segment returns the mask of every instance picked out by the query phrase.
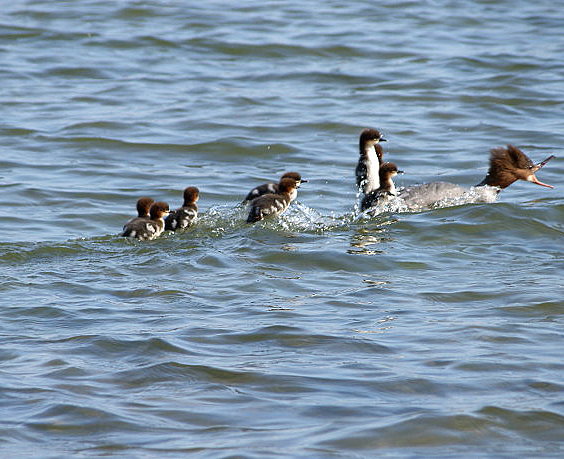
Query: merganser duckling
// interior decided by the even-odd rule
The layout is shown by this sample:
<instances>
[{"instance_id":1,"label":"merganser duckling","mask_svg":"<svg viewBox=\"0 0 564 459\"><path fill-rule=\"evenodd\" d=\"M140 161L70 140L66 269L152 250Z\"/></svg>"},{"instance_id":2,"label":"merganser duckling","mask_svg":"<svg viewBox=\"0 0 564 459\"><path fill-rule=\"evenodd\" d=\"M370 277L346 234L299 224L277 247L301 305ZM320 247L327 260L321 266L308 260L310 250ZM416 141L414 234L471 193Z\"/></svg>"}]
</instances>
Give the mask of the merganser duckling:
<instances>
[{"instance_id":1,"label":"merganser duckling","mask_svg":"<svg viewBox=\"0 0 564 459\"><path fill-rule=\"evenodd\" d=\"M131 224L137 220L141 219L145 219L150 217L149 210L154 201L152 198L146 197L142 197L137 200L136 207L138 214L138 216L131 219L124 225L124 227Z\"/></svg>"},{"instance_id":2,"label":"merganser duckling","mask_svg":"<svg viewBox=\"0 0 564 459\"><path fill-rule=\"evenodd\" d=\"M252 200L250 204L251 208L247 219L247 223L253 223L261 220L267 217L281 214L287 209L290 204L297 196L297 188L299 187L299 183L294 179L290 178L283 178L278 185L278 193L267 193Z\"/></svg>"},{"instance_id":3,"label":"merganser duckling","mask_svg":"<svg viewBox=\"0 0 564 459\"><path fill-rule=\"evenodd\" d=\"M536 165L519 148L509 144L506 148L502 147L491 149L488 172L486 176L475 188L487 186L497 188L495 195L518 180L524 180L545 187L552 188L554 187L541 182L536 178L535 173L555 156L552 155ZM443 182L435 182L426 184L412 186L401 191L399 195L409 207L429 207L446 198L455 198L463 195L470 190L454 184Z\"/></svg>"},{"instance_id":4,"label":"merganser duckling","mask_svg":"<svg viewBox=\"0 0 564 459\"><path fill-rule=\"evenodd\" d=\"M359 141L359 150L360 156L355 170L357 186L365 195L379 188L379 170L380 166L383 162L383 150L379 143L385 141L381 133L375 129L364 129L361 133Z\"/></svg>"},{"instance_id":5,"label":"merganser duckling","mask_svg":"<svg viewBox=\"0 0 564 459\"><path fill-rule=\"evenodd\" d=\"M370 192L370 193L364 196L361 205L361 210L365 210L376 205L391 196L397 196L397 193L395 185L392 179L398 174L404 173L400 171L394 163L386 162L381 165L379 171L379 181L380 185L378 189Z\"/></svg>"},{"instance_id":6,"label":"merganser duckling","mask_svg":"<svg viewBox=\"0 0 564 459\"><path fill-rule=\"evenodd\" d=\"M248 193L243 202L249 202L256 198L265 194L277 194L279 189L279 183L265 183L254 188ZM303 180L300 174L296 172L286 172L281 176L280 180L286 178L290 178L295 180L298 184L298 186L303 182L304 184L308 180Z\"/></svg>"},{"instance_id":7,"label":"merganser duckling","mask_svg":"<svg viewBox=\"0 0 564 459\"><path fill-rule=\"evenodd\" d=\"M198 207L196 203L199 198L199 189L196 187L186 187L183 194L184 200L183 205L179 208L169 213L169 214L165 219L165 230L175 231L184 229L190 226L196 222L198 214Z\"/></svg>"},{"instance_id":8,"label":"merganser duckling","mask_svg":"<svg viewBox=\"0 0 564 459\"><path fill-rule=\"evenodd\" d=\"M157 238L164 230L164 217L169 214L169 207L167 203L163 202L154 202L150 208L150 218L140 218L133 222L125 224L122 236L136 238L140 240L151 240Z\"/></svg>"}]
</instances>

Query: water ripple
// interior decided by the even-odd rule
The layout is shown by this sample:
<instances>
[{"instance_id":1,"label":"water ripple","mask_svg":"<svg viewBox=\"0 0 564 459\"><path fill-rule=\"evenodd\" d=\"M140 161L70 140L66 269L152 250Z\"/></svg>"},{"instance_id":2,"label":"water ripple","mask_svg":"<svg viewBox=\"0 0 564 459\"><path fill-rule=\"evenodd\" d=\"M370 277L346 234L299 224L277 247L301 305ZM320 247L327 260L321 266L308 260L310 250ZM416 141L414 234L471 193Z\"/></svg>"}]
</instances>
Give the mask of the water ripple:
<instances>
[{"instance_id":1,"label":"water ripple","mask_svg":"<svg viewBox=\"0 0 564 459\"><path fill-rule=\"evenodd\" d=\"M2 100L0 291L2 295L0 347L0 448L6 457L109 455L138 457L194 453L204 457L341 457L418 456L561 457L563 448L562 347L562 167L563 72L560 4L546 1L380 2L377 7L361 2L205 3L87 0L66 5L24 0L3 5L0 33ZM354 176L360 130L372 126L386 133L385 156L407 172L396 180L398 187L440 181L456 183L465 191L446 200L410 207L398 199L371 214L359 212ZM185 186L200 187L200 221L190 229L144 243L119 237L122 224L134 215L136 199L146 195L179 207ZM470 188L485 175L489 148L511 142L534 157L558 156L542 170L542 180L557 186L553 191L518 182L492 200ZM242 199L257 184L276 180L287 170L297 170L306 180L297 199L281 217L248 226Z\"/></svg>"}]
</instances>

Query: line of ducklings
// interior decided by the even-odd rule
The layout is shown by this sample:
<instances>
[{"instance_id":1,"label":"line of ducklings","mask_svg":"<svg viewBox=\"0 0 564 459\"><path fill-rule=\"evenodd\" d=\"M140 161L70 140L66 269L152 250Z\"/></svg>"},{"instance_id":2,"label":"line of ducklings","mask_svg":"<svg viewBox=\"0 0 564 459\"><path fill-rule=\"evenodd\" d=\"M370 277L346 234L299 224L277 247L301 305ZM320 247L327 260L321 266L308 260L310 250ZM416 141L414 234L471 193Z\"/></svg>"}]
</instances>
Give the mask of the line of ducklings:
<instances>
[{"instance_id":1,"label":"line of ducklings","mask_svg":"<svg viewBox=\"0 0 564 459\"><path fill-rule=\"evenodd\" d=\"M174 231L183 230L191 226L198 220L198 209L197 202L199 198L199 189L195 187L187 187L184 191L184 201L182 206L176 210L170 211L168 203L160 201L156 202L151 198L143 197L137 201L137 208L138 216L128 221L123 228L122 236L145 240L151 240L157 238L165 231ZM288 172L283 175L278 183L266 183L253 188L248 194L243 202L250 204L247 223L254 223L269 217L275 216L283 213L297 196L297 190L301 184L308 181L302 179L300 174L296 172Z\"/></svg>"},{"instance_id":2,"label":"line of ducklings","mask_svg":"<svg viewBox=\"0 0 564 459\"><path fill-rule=\"evenodd\" d=\"M155 202L152 198L146 197L139 198L136 205L138 216L129 220L124 226L121 235L142 240L151 240L157 238L166 230L174 231L178 230L185 229L194 224L198 216L198 207L196 203L199 198L199 189L195 187L187 187L184 191L184 202L181 207L171 212L167 203L162 201Z\"/></svg>"},{"instance_id":3,"label":"line of ducklings","mask_svg":"<svg viewBox=\"0 0 564 459\"><path fill-rule=\"evenodd\" d=\"M387 141L377 129L365 129L360 133L359 146L359 159L355 170L357 187L362 195L361 210L366 211L380 204L391 197L399 196L409 206L429 206L438 201L447 193L451 196L457 193L463 193L467 190L457 185L444 182L435 182L412 186L398 191L392 179L401 172L394 163L383 161L384 152L379 142ZM191 186L184 190L184 202L180 208L170 211L168 203L157 201L144 196L137 201L138 216L128 221L123 228L122 236L145 240L151 240L158 237L165 231L185 230L197 221L199 192L198 188ZM488 174L476 187L492 186L496 193L507 187L517 180L523 180L550 188L554 187L540 182L534 174L555 156L550 156L538 164L534 164L523 152L513 145L508 145L507 148L499 147L491 150ZM307 182L296 172L288 172L283 175L278 183L265 183L254 188L248 193L243 202L249 204L247 223L254 223L267 218L282 214L297 197L297 191L301 183Z\"/></svg>"}]
</instances>

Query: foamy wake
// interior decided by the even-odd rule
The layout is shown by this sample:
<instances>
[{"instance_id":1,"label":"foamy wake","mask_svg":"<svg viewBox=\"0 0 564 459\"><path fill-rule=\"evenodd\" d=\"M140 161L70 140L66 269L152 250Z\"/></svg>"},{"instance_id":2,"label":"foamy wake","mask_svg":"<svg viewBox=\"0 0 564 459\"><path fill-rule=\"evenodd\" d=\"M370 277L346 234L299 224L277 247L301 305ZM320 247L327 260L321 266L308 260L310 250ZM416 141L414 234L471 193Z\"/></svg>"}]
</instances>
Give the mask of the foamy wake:
<instances>
[{"instance_id":1,"label":"foamy wake","mask_svg":"<svg viewBox=\"0 0 564 459\"><path fill-rule=\"evenodd\" d=\"M316 210L296 201L289 208L285 213L278 217L279 223L283 229L293 231L304 231L321 233L325 231L332 230L342 227L346 227L354 219L352 214L339 215L333 214L327 215L323 215Z\"/></svg>"},{"instance_id":2,"label":"foamy wake","mask_svg":"<svg viewBox=\"0 0 564 459\"><path fill-rule=\"evenodd\" d=\"M194 228L195 231L201 231L206 233L210 236L219 236L237 229L251 228L256 225L273 230L301 232L316 232L320 233L340 227L346 227L353 219L353 214L337 215L323 215L319 212L295 200L284 213L274 218L269 218L250 225L245 222L249 212L249 205L241 204L234 207L228 206L214 206L201 213L199 219Z\"/></svg>"},{"instance_id":3,"label":"foamy wake","mask_svg":"<svg viewBox=\"0 0 564 459\"><path fill-rule=\"evenodd\" d=\"M201 213L196 224L187 230L202 236L217 237L240 229L251 228L255 225L272 230L321 233L348 227L355 221L368 220L378 215L414 212L481 202L492 202L496 200L498 188L485 186L465 188L456 185L440 186L436 184L426 184L400 190L400 196L388 197L383 201L363 212L359 210L357 203L349 213L323 215L318 211L295 200L284 213L274 218L269 218L251 225L245 223L249 210L247 205L241 204L234 207L230 206L214 206Z\"/></svg>"}]
</instances>

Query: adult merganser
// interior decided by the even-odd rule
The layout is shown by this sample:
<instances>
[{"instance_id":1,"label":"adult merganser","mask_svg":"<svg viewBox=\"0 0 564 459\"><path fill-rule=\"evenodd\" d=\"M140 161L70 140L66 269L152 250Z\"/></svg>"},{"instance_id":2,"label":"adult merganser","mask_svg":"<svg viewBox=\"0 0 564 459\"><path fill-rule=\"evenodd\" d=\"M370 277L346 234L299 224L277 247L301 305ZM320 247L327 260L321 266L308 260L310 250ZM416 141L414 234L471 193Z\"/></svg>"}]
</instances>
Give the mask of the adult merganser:
<instances>
[{"instance_id":1,"label":"adult merganser","mask_svg":"<svg viewBox=\"0 0 564 459\"><path fill-rule=\"evenodd\" d=\"M269 193L258 197L251 201L249 214L247 219L247 223L253 223L261 220L267 217L281 214L287 209L290 204L297 196L297 188L299 187L299 183L295 180L291 178L283 178L278 185L278 193Z\"/></svg>"},{"instance_id":2,"label":"adult merganser","mask_svg":"<svg viewBox=\"0 0 564 459\"><path fill-rule=\"evenodd\" d=\"M243 202L249 202L258 197L268 193L273 194L278 193L279 187L279 183L273 183L269 182L258 186L254 188L248 193ZM289 178L293 179L299 184L303 182L307 182L307 180L303 180L300 174L296 172L286 172L281 176L280 180L285 178Z\"/></svg>"},{"instance_id":3,"label":"adult merganser","mask_svg":"<svg viewBox=\"0 0 564 459\"><path fill-rule=\"evenodd\" d=\"M364 129L361 133L359 141L359 152L360 156L355 171L357 188L365 194L367 194L379 188L379 170L380 166L383 162L383 150L379 143L385 141L381 133L375 129Z\"/></svg>"},{"instance_id":4,"label":"adult merganser","mask_svg":"<svg viewBox=\"0 0 564 459\"><path fill-rule=\"evenodd\" d=\"M159 236L164 230L164 217L169 214L169 207L167 203L163 202L154 202L150 208L150 218L142 218L134 219L137 221L128 222L124 227L122 234L122 236L136 238L142 240L152 240Z\"/></svg>"},{"instance_id":5,"label":"adult merganser","mask_svg":"<svg viewBox=\"0 0 564 459\"><path fill-rule=\"evenodd\" d=\"M380 185L378 189L370 192L370 193L364 196L361 205L361 210L365 210L378 204L386 200L391 196L397 196L396 188L392 178L404 172L400 171L394 163L386 162L381 165L379 171L379 179Z\"/></svg>"},{"instance_id":6,"label":"adult merganser","mask_svg":"<svg viewBox=\"0 0 564 459\"><path fill-rule=\"evenodd\" d=\"M502 189L506 188L519 179L552 189L554 187L541 182L536 178L535 173L555 156L552 155L536 165L518 148L509 144L506 148L502 147L491 149L488 174L474 189L479 191L485 186L493 187L493 193L484 193L482 198L478 197L475 202L480 201L491 202ZM403 190L399 194L409 208L428 208L445 199L455 199L469 193L470 190L455 184L444 182L434 182L409 187Z\"/></svg>"},{"instance_id":7,"label":"adult merganser","mask_svg":"<svg viewBox=\"0 0 564 459\"><path fill-rule=\"evenodd\" d=\"M165 230L175 231L184 229L194 224L197 219L198 213L198 207L196 203L199 198L199 189L196 187L186 187L183 194L184 200L183 205L179 208L169 213L169 214L165 219Z\"/></svg>"}]
</instances>

